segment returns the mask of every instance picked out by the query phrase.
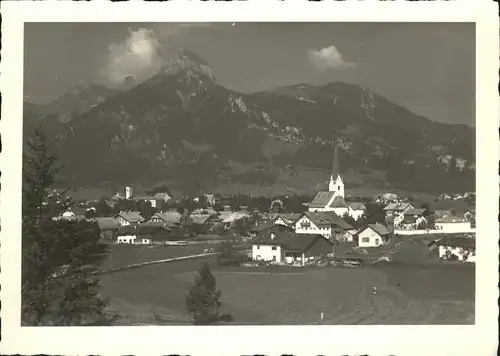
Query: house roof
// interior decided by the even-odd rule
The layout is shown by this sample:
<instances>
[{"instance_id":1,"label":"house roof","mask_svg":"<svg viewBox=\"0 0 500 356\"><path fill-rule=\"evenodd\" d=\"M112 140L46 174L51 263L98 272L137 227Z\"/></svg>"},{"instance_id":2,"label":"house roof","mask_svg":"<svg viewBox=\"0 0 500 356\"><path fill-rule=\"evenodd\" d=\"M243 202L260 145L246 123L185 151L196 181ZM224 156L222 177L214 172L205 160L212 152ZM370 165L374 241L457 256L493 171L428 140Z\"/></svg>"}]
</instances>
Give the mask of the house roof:
<instances>
[{"instance_id":1,"label":"house roof","mask_svg":"<svg viewBox=\"0 0 500 356\"><path fill-rule=\"evenodd\" d=\"M409 207L411 208L412 207L411 203L391 203L387 205L383 210L388 211L388 210L401 211Z\"/></svg>"},{"instance_id":2,"label":"house roof","mask_svg":"<svg viewBox=\"0 0 500 356\"><path fill-rule=\"evenodd\" d=\"M112 217L97 217L96 220L100 228L100 229L104 229L119 228L120 226L118 220Z\"/></svg>"},{"instance_id":3,"label":"house roof","mask_svg":"<svg viewBox=\"0 0 500 356\"><path fill-rule=\"evenodd\" d=\"M296 252L306 252L314 242L318 239L323 239L327 241L333 246L333 242L329 240L325 237L319 234L297 234L292 230L288 230L290 231L285 231L273 233L269 231L266 231L260 234L253 240L253 244L268 245L282 245L285 251ZM275 234L273 239L272 234Z\"/></svg>"},{"instance_id":4,"label":"house roof","mask_svg":"<svg viewBox=\"0 0 500 356\"><path fill-rule=\"evenodd\" d=\"M274 223L266 222L268 223L263 223L256 226L251 229L250 231L255 233L259 233L268 229L269 229L276 225Z\"/></svg>"},{"instance_id":5,"label":"house roof","mask_svg":"<svg viewBox=\"0 0 500 356\"><path fill-rule=\"evenodd\" d=\"M383 225L378 223L374 224L368 224L367 228L371 228L374 231L381 236L382 236L386 235L390 233L387 228ZM362 231L366 230L366 228L362 230Z\"/></svg>"},{"instance_id":6,"label":"house roof","mask_svg":"<svg viewBox=\"0 0 500 356\"><path fill-rule=\"evenodd\" d=\"M299 252L303 253L307 251L318 239L322 239L326 241L333 246L334 242L333 242L322 235L318 234L296 234L291 236L289 240L284 244L284 250L292 252ZM334 240L337 245L338 244L338 240Z\"/></svg>"},{"instance_id":7,"label":"house roof","mask_svg":"<svg viewBox=\"0 0 500 356\"><path fill-rule=\"evenodd\" d=\"M352 226L350 225L333 212L306 212L302 215L304 215L310 220L318 227L328 225L335 225L341 228L346 229L352 229Z\"/></svg>"},{"instance_id":8,"label":"house roof","mask_svg":"<svg viewBox=\"0 0 500 356\"><path fill-rule=\"evenodd\" d=\"M274 220L280 218L285 221L285 222L290 224L294 222L300 218L301 214L278 214L280 215L276 216Z\"/></svg>"},{"instance_id":9,"label":"house roof","mask_svg":"<svg viewBox=\"0 0 500 356\"><path fill-rule=\"evenodd\" d=\"M213 215L207 214L203 215L192 215L190 216L192 223L197 224L203 224Z\"/></svg>"},{"instance_id":10,"label":"house roof","mask_svg":"<svg viewBox=\"0 0 500 356\"><path fill-rule=\"evenodd\" d=\"M246 213L242 212L236 212L232 213L228 216L222 220L222 222L227 223L231 223L237 220L239 220L250 216Z\"/></svg>"},{"instance_id":11,"label":"house roof","mask_svg":"<svg viewBox=\"0 0 500 356\"><path fill-rule=\"evenodd\" d=\"M145 220L140 214L138 211L121 211L121 212L117 214L117 216L121 216L124 219L130 222L141 222Z\"/></svg>"},{"instance_id":12,"label":"house roof","mask_svg":"<svg viewBox=\"0 0 500 356\"><path fill-rule=\"evenodd\" d=\"M336 196L329 206L331 208L346 208L350 206L345 202L344 198L340 196Z\"/></svg>"},{"instance_id":13,"label":"house roof","mask_svg":"<svg viewBox=\"0 0 500 356\"><path fill-rule=\"evenodd\" d=\"M334 192L326 191L322 192L318 192L313 200L308 207L313 208L323 208L327 206L334 194Z\"/></svg>"},{"instance_id":14,"label":"house roof","mask_svg":"<svg viewBox=\"0 0 500 356\"><path fill-rule=\"evenodd\" d=\"M354 210L366 210L366 206L361 202L349 202L348 205Z\"/></svg>"},{"instance_id":15,"label":"house roof","mask_svg":"<svg viewBox=\"0 0 500 356\"><path fill-rule=\"evenodd\" d=\"M151 217L156 217L158 218L166 223L177 224L181 222L182 216L179 212L175 211L169 211L167 212L156 213Z\"/></svg>"},{"instance_id":16,"label":"house roof","mask_svg":"<svg viewBox=\"0 0 500 356\"><path fill-rule=\"evenodd\" d=\"M419 209L410 209L405 212L404 215L421 215L427 211L427 209L423 208Z\"/></svg>"}]
</instances>

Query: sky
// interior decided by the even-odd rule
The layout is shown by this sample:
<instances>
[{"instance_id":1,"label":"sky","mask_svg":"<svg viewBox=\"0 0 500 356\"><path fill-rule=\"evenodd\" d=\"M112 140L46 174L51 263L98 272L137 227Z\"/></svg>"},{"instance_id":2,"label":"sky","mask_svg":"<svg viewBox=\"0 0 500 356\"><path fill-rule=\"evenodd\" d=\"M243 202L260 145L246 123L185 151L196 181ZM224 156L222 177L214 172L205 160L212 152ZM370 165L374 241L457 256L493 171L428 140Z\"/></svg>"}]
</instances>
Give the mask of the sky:
<instances>
[{"instance_id":1,"label":"sky","mask_svg":"<svg viewBox=\"0 0 500 356\"><path fill-rule=\"evenodd\" d=\"M416 113L434 121L465 124L475 127L475 28L474 23L61 23L31 23L25 25L24 62L24 100L35 103L45 103L63 94L82 79L112 87L119 87L127 76L132 76L139 82L145 80L183 48L193 51L209 63L219 84L241 92L253 92L301 83L319 85L337 81L359 84Z\"/></svg>"}]
</instances>

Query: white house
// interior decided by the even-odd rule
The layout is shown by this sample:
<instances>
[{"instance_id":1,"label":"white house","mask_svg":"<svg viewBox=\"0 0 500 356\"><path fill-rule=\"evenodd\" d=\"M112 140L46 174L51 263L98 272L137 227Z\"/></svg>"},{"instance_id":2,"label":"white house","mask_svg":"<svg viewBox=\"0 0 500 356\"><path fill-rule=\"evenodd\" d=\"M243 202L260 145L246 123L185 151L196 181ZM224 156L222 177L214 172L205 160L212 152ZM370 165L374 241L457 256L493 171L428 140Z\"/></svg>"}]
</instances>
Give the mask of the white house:
<instances>
[{"instance_id":1,"label":"white house","mask_svg":"<svg viewBox=\"0 0 500 356\"><path fill-rule=\"evenodd\" d=\"M311 212L333 212L341 217L347 214L356 220L360 218L364 214L366 207L361 203L356 202L346 203L345 198L345 192L343 179L340 173L337 150L337 145L335 145L333 164L332 171L329 182L329 191L322 191L318 192L313 200L309 205L308 210Z\"/></svg>"},{"instance_id":2,"label":"white house","mask_svg":"<svg viewBox=\"0 0 500 356\"><path fill-rule=\"evenodd\" d=\"M294 224L295 232L299 234L319 234L328 238L333 238L340 239L344 231L352 229L350 225L333 212L304 212Z\"/></svg>"},{"instance_id":3,"label":"white house","mask_svg":"<svg viewBox=\"0 0 500 356\"><path fill-rule=\"evenodd\" d=\"M142 223L145 219L141 216L139 212L135 211L122 211L115 216L115 217L118 221L121 226L125 226Z\"/></svg>"},{"instance_id":4,"label":"white house","mask_svg":"<svg viewBox=\"0 0 500 356\"><path fill-rule=\"evenodd\" d=\"M376 224L370 224L365 228L359 231L357 235L358 243L358 247L375 247L386 244L389 242L390 233L384 225L378 223Z\"/></svg>"}]
</instances>

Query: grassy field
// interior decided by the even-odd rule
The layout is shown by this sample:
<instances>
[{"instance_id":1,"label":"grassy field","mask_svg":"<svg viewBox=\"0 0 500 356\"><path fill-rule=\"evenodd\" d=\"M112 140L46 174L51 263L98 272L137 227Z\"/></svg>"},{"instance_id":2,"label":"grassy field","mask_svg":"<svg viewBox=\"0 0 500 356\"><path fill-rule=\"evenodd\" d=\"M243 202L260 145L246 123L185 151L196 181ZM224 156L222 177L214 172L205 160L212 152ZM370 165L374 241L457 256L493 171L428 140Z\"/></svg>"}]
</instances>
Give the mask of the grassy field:
<instances>
[{"instance_id":1,"label":"grassy field","mask_svg":"<svg viewBox=\"0 0 500 356\"><path fill-rule=\"evenodd\" d=\"M222 312L231 314L235 319L234 324L380 324L465 324L474 322L474 265L431 264L426 266L413 264L390 263L362 269L309 269L287 268L261 269L225 268L216 266L215 259L207 259L222 293ZM149 266L102 276L103 294L112 298L110 312L120 314L117 325L154 325L189 324L189 319L184 307L184 298L196 275L196 270L203 261L195 260ZM378 295L372 293L372 286L378 287ZM320 313L324 312L324 321L320 320Z\"/></svg>"}]
</instances>

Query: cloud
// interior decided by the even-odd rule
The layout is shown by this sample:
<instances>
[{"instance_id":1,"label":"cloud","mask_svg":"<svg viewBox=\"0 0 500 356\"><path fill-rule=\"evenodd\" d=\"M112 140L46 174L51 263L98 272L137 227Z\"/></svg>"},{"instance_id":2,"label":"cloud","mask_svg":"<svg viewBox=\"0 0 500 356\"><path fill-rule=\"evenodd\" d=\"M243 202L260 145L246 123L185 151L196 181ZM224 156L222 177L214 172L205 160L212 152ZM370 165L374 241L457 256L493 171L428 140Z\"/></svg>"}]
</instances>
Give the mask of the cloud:
<instances>
[{"instance_id":1,"label":"cloud","mask_svg":"<svg viewBox=\"0 0 500 356\"><path fill-rule=\"evenodd\" d=\"M163 60L157 52L162 47L157 39L154 31L143 28L134 31L129 29L129 34L123 43L119 44L113 44L109 46L109 51L105 71L105 75L110 82L114 84L122 84L126 77L131 76L140 81L148 77L163 65Z\"/></svg>"},{"instance_id":2,"label":"cloud","mask_svg":"<svg viewBox=\"0 0 500 356\"><path fill-rule=\"evenodd\" d=\"M354 66L355 64L351 62L346 61L338 50L334 45L333 45L317 50L308 50L307 54L308 58L312 65L318 69L323 70L331 69L332 70L339 70L348 68Z\"/></svg>"}]
</instances>

